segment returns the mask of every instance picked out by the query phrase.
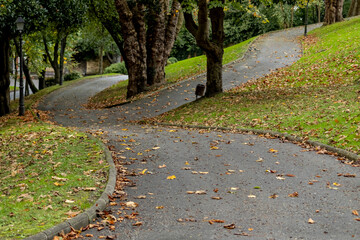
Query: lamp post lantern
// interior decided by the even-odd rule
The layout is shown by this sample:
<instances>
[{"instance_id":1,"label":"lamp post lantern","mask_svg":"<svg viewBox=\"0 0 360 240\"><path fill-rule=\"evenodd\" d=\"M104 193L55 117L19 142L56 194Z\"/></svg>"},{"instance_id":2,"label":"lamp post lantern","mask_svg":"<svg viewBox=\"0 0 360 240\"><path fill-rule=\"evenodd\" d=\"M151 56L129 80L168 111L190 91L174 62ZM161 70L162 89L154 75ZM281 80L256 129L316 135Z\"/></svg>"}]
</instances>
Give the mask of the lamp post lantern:
<instances>
[{"instance_id":1,"label":"lamp post lantern","mask_svg":"<svg viewBox=\"0 0 360 240\"><path fill-rule=\"evenodd\" d=\"M19 116L23 116L25 115L24 96L24 91L23 72L23 61L22 42L22 33L24 29L25 20L21 17L17 17L19 18L16 21L16 27L20 34L20 87L19 85L20 89L19 108Z\"/></svg>"}]
</instances>

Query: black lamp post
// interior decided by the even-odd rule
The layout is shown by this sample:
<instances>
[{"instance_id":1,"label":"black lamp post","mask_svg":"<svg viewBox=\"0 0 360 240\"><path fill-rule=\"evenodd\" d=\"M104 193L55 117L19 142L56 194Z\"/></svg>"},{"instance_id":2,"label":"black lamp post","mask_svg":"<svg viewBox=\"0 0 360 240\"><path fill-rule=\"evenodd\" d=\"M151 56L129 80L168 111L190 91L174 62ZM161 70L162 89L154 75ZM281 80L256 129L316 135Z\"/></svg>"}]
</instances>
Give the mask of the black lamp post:
<instances>
[{"instance_id":1,"label":"black lamp post","mask_svg":"<svg viewBox=\"0 0 360 240\"><path fill-rule=\"evenodd\" d=\"M308 18L308 8L309 0L307 0L305 11L305 25L304 36L306 37L307 36L307 32Z\"/></svg>"},{"instance_id":2,"label":"black lamp post","mask_svg":"<svg viewBox=\"0 0 360 240\"><path fill-rule=\"evenodd\" d=\"M24 99L24 91L23 72L23 62L22 43L22 33L24 29L25 20L21 17L17 17L19 18L16 21L17 30L18 30L20 34L20 84L19 88L20 86L19 112L19 116L24 116L25 112Z\"/></svg>"}]
</instances>

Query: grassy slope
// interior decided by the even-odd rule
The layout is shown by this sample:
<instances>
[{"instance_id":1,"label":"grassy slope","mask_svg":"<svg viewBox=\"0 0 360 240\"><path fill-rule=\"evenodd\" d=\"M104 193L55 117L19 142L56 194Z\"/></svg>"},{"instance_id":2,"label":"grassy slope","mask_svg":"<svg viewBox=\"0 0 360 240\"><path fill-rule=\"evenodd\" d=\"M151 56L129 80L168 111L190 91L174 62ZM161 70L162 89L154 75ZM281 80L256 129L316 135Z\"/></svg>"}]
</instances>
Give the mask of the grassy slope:
<instances>
[{"instance_id":1,"label":"grassy slope","mask_svg":"<svg viewBox=\"0 0 360 240\"><path fill-rule=\"evenodd\" d=\"M197 57L184 60L178 62L165 67L166 77L167 83L174 83L197 75L206 72L206 57L203 55ZM106 89L92 97L89 101L88 107L93 108L109 106L121 103L126 101L127 81L123 81L118 83L107 89ZM226 64L241 58L248 48L249 44L256 38L252 38L248 40L225 49L223 59L223 63Z\"/></svg>"},{"instance_id":2,"label":"grassy slope","mask_svg":"<svg viewBox=\"0 0 360 240\"><path fill-rule=\"evenodd\" d=\"M0 118L0 239L21 239L51 227L63 221L68 217L72 217L91 206L100 195L106 183L108 168L107 163L103 161L104 158L101 147L97 141L89 139L87 135L68 129L38 122L28 110L25 117L18 117L16 112ZM54 86L40 91L36 94L26 97L25 105L28 109L43 96L61 87ZM18 101L13 101L11 105L13 109L18 109ZM65 87L77 81L63 83ZM71 201L66 203L66 199Z\"/></svg>"},{"instance_id":3,"label":"grassy slope","mask_svg":"<svg viewBox=\"0 0 360 240\"><path fill-rule=\"evenodd\" d=\"M189 104L159 117L155 121L197 125L220 126L239 128L270 129L312 139L360 154L360 99L359 95L360 85L359 77L360 63L359 49L360 45L360 17L356 19L317 29L311 33L310 37L304 40L304 56L292 66L281 70L268 76L248 83L241 87L208 99Z\"/></svg>"}]
</instances>

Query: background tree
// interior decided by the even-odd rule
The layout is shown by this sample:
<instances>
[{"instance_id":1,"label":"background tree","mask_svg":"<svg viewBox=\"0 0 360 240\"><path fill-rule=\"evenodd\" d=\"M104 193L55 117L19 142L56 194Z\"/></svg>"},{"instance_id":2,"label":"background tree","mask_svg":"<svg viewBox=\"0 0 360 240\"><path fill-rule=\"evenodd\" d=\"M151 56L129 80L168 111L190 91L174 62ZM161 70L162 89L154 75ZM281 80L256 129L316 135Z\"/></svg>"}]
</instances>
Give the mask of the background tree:
<instances>
[{"instance_id":1,"label":"background tree","mask_svg":"<svg viewBox=\"0 0 360 240\"><path fill-rule=\"evenodd\" d=\"M10 112L10 106L9 108L10 98L10 93L9 89L10 81L10 41L15 38L19 34L16 30L15 22L18 17L22 16L26 21L24 34L34 31L39 26L38 22L42 20L44 15L44 10L40 6L37 0L20 1L10 0L0 0L0 117Z\"/></svg>"},{"instance_id":2,"label":"background tree","mask_svg":"<svg viewBox=\"0 0 360 240\"><path fill-rule=\"evenodd\" d=\"M324 25L325 25L334 24L332 23L343 21L343 8L344 0L325 0L325 10Z\"/></svg>"},{"instance_id":3,"label":"background tree","mask_svg":"<svg viewBox=\"0 0 360 240\"><path fill-rule=\"evenodd\" d=\"M355 16L360 15L360 0L352 0L351 3L347 16L350 17L351 17Z\"/></svg>"},{"instance_id":4,"label":"background tree","mask_svg":"<svg viewBox=\"0 0 360 240\"><path fill-rule=\"evenodd\" d=\"M46 56L51 65L54 70L55 76L55 82L61 84L63 83L64 67L64 59L66 46L69 35L75 32L81 25L83 23L84 17L88 9L89 4L88 0L39 0L46 12L47 19L47 28L42 31L42 35Z\"/></svg>"}]
</instances>

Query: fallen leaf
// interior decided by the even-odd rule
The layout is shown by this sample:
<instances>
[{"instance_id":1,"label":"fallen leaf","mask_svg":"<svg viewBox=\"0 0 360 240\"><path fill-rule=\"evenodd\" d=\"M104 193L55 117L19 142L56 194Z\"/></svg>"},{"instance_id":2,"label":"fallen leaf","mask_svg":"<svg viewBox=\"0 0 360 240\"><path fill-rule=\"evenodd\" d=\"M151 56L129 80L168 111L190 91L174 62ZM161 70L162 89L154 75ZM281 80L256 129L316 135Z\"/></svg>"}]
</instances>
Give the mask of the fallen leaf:
<instances>
[{"instance_id":1,"label":"fallen leaf","mask_svg":"<svg viewBox=\"0 0 360 240\"><path fill-rule=\"evenodd\" d=\"M286 174L287 177L295 177L295 175L291 174Z\"/></svg>"},{"instance_id":2,"label":"fallen leaf","mask_svg":"<svg viewBox=\"0 0 360 240\"><path fill-rule=\"evenodd\" d=\"M170 180L176 179L176 176L174 175L170 176L168 176L167 179Z\"/></svg>"},{"instance_id":3,"label":"fallen leaf","mask_svg":"<svg viewBox=\"0 0 360 240\"><path fill-rule=\"evenodd\" d=\"M138 199L146 199L146 195L140 195L134 198Z\"/></svg>"},{"instance_id":4,"label":"fallen leaf","mask_svg":"<svg viewBox=\"0 0 360 240\"><path fill-rule=\"evenodd\" d=\"M223 198L216 196L215 197L211 197L211 199L216 200L221 200Z\"/></svg>"},{"instance_id":5,"label":"fallen leaf","mask_svg":"<svg viewBox=\"0 0 360 240\"><path fill-rule=\"evenodd\" d=\"M61 178L56 176L52 176L51 178L57 181L60 181L64 182L68 180L67 178Z\"/></svg>"},{"instance_id":6,"label":"fallen leaf","mask_svg":"<svg viewBox=\"0 0 360 240\"><path fill-rule=\"evenodd\" d=\"M219 148L215 146L211 146L211 148L209 149L214 150L218 150Z\"/></svg>"},{"instance_id":7,"label":"fallen leaf","mask_svg":"<svg viewBox=\"0 0 360 240\"><path fill-rule=\"evenodd\" d=\"M249 198L256 198L256 196L254 195L248 195Z\"/></svg>"},{"instance_id":8,"label":"fallen leaf","mask_svg":"<svg viewBox=\"0 0 360 240\"><path fill-rule=\"evenodd\" d=\"M248 228L248 231L253 231L253 228Z\"/></svg>"},{"instance_id":9,"label":"fallen leaf","mask_svg":"<svg viewBox=\"0 0 360 240\"><path fill-rule=\"evenodd\" d=\"M235 224L233 223L234 224L225 225L224 228L229 229L235 229Z\"/></svg>"},{"instance_id":10,"label":"fallen leaf","mask_svg":"<svg viewBox=\"0 0 360 240\"><path fill-rule=\"evenodd\" d=\"M187 161L186 160L185 165L189 165L189 162Z\"/></svg>"},{"instance_id":11,"label":"fallen leaf","mask_svg":"<svg viewBox=\"0 0 360 240\"><path fill-rule=\"evenodd\" d=\"M199 172L199 174L205 175L209 173L210 172Z\"/></svg>"},{"instance_id":12,"label":"fallen leaf","mask_svg":"<svg viewBox=\"0 0 360 240\"><path fill-rule=\"evenodd\" d=\"M287 195L290 197L298 197L299 193L298 195L298 192L294 192L294 193Z\"/></svg>"},{"instance_id":13,"label":"fallen leaf","mask_svg":"<svg viewBox=\"0 0 360 240\"><path fill-rule=\"evenodd\" d=\"M53 184L56 186L63 186L64 184L56 182Z\"/></svg>"},{"instance_id":14,"label":"fallen leaf","mask_svg":"<svg viewBox=\"0 0 360 240\"><path fill-rule=\"evenodd\" d=\"M126 207L131 208L135 208L139 205L138 204L132 201L128 201L130 202L126 202L125 206L126 204Z\"/></svg>"},{"instance_id":15,"label":"fallen leaf","mask_svg":"<svg viewBox=\"0 0 360 240\"><path fill-rule=\"evenodd\" d=\"M315 222L313 219L309 218L308 223L310 224L314 224Z\"/></svg>"},{"instance_id":16,"label":"fallen leaf","mask_svg":"<svg viewBox=\"0 0 360 240\"><path fill-rule=\"evenodd\" d=\"M163 165L159 165L158 167L159 169L167 167L166 166L164 163Z\"/></svg>"},{"instance_id":17,"label":"fallen leaf","mask_svg":"<svg viewBox=\"0 0 360 240\"><path fill-rule=\"evenodd\" d=\"M350 174L346 173L348 174L343 174L344 177L349 177L353 178L357 176L354 174Z\"/></svg>"},{"instance_id":18,"label":"fallen leaf","mask_svg":"<svg viewBox=\"0 0 360 240\"><path fill-rule=\"evenodd\" d=\"M264 160L260 157L255 161L258 162L263 162Z\"/></svg>"},{"instance_id":19,"label":"fallen leaf","mask_svg":"<svg viewBox=\"0 0 360 240\"><path fill-rule=\"evenodd\" d=\"M96 187L88 187L86 188L82 189L85 191L96 191Z\"/></svg>"},{"instance_id":20,"label":"fallen leaf","mask_svg":"<svg viewBox=\"0 0 360 240\"><path fill-rule=\"evenodd\" d=\"M204 190L198 190L194 192L196 193L194 194L202 195L206 194L206 191Z\"/></svg>"},{"instance_id":21,"label":"fallen leaf","mask_svg":"<svg viewBox=\"0 0 360 240\"><path fill-rule=\"evenodd\" d=\"M216 219L210 219L212 220L208 220L209 224L220 223L225 223L225 221L224 220Z\"/></svg>"},{"instance_id":22,"label":"fallen leaf","mask_svg":"<svg viewBox=\"0 0 360 240\"><path fill-rule=\"evenodd\" d=\"M86 234L85 237L93 237L93 234Z\"/></svg>"},{"instance_id":23,"label":"fallen leaf","mask_svg":"<svg viewBox=\"0 0 360 240\"><path fill-rule=\"evenodd\" d=\"M271 153L277 153L279 151L272 148L270 148L269 151Z\"/></svg>"},{"instance_id":24,"label":"fallen leaf","mask_svg":"<svg viewBox=\"0 0 360 240\"><path fill-rule=\"evenodd\" d=\"M139 221L133 224L131 225L136 226L141 226L143 223Z\"/></svg>"},{"instance_id":25,"label":"fallen leaf","mask_svg":"<svg viewBox=\"0 0 360 240\"><path fill-rule=\"evenodd\" d=\"M285 178L280 176L279 176L277 177L276 178L276 179L281 180L285 180Z\"/></svg>"},{"instance_id":26,"label":"fallen leaf","mask_svg":"<svg viewBox=\"0 0 360 240\"><path fill-rule=\"evenodd\" d=\"M144 169L144 170L140 172L140 174L145 175L145 173L147 170L148 169Z\"/></svg>"},{"instance_id":27,"label":"fallen leaf","mask_svg":"<svg viewBox=\"0 0 360 240\"><path fill-rule=\"evenodd\" d=\"M160 147L154 147L151 149L156 150L160 149Z\"/></svg>"},{"instance_id":28,"label":"fallen leaf","mask_svg":"<svg viewBox=\"0 0 360 240\"><path fill-rule=\"evenodd\" d=\"M76 201L70 200L65 200L65 203L71 204L75 202Z\"/></svg>"},{"instance_id":29,"label":"fallen leaf","mask_svg":"<svg viewBox=\"0 0 360 240\"><path fill-rule=\"evenodd\" d=\"M195 191L188 191L185 193L190 194L195 194Z\"/></svg>"},{"instance_id":30,"label":"fallen leaf","mask_svg":"<svg viewBox=\"0 0 360 240\"><path fill-rule=\"evenodd\" d=\"M156 209L163 209L165 207L163 206L156 206Z\"/></svg>"},{"instance_id":31,"label":"fallen leaf","mask_svg":"<svg viewBox=\"0 0 360 240\"><path fill-rule=\"evenodd\" d=\"M359 214L357 210L353 210L352 213L354 215L359 216Z\"/></svg>"},{"instance_id":32,"label":"fallen leaf","mask_svg":"<svg viewBox=\"0 0 360 240\"><path fill-rule=\"evenodd\" d=\"M336 182L334 182L333 185L336 186L340 186L342 185Z\"/></svg>"},{"instance_id":33,"label":"fallen leaf","mask_svg":"<svg viewBox=\"0 0 360 240\"><path fill-rule=\"evenodd\" d=\"M274 194L270 196L269 197L269 198L274 199L278 197L278 195Z\"/></svg>"},{"instance_id":34,"label":"fallen leaf","mask_svg":"<svg viewBox=\"0 0 360 240\"><path fill-rule=\"evenodd\" d=\"M360 218L355 218L356 221L360 221Z\"/></svg>"}]
</instances>

